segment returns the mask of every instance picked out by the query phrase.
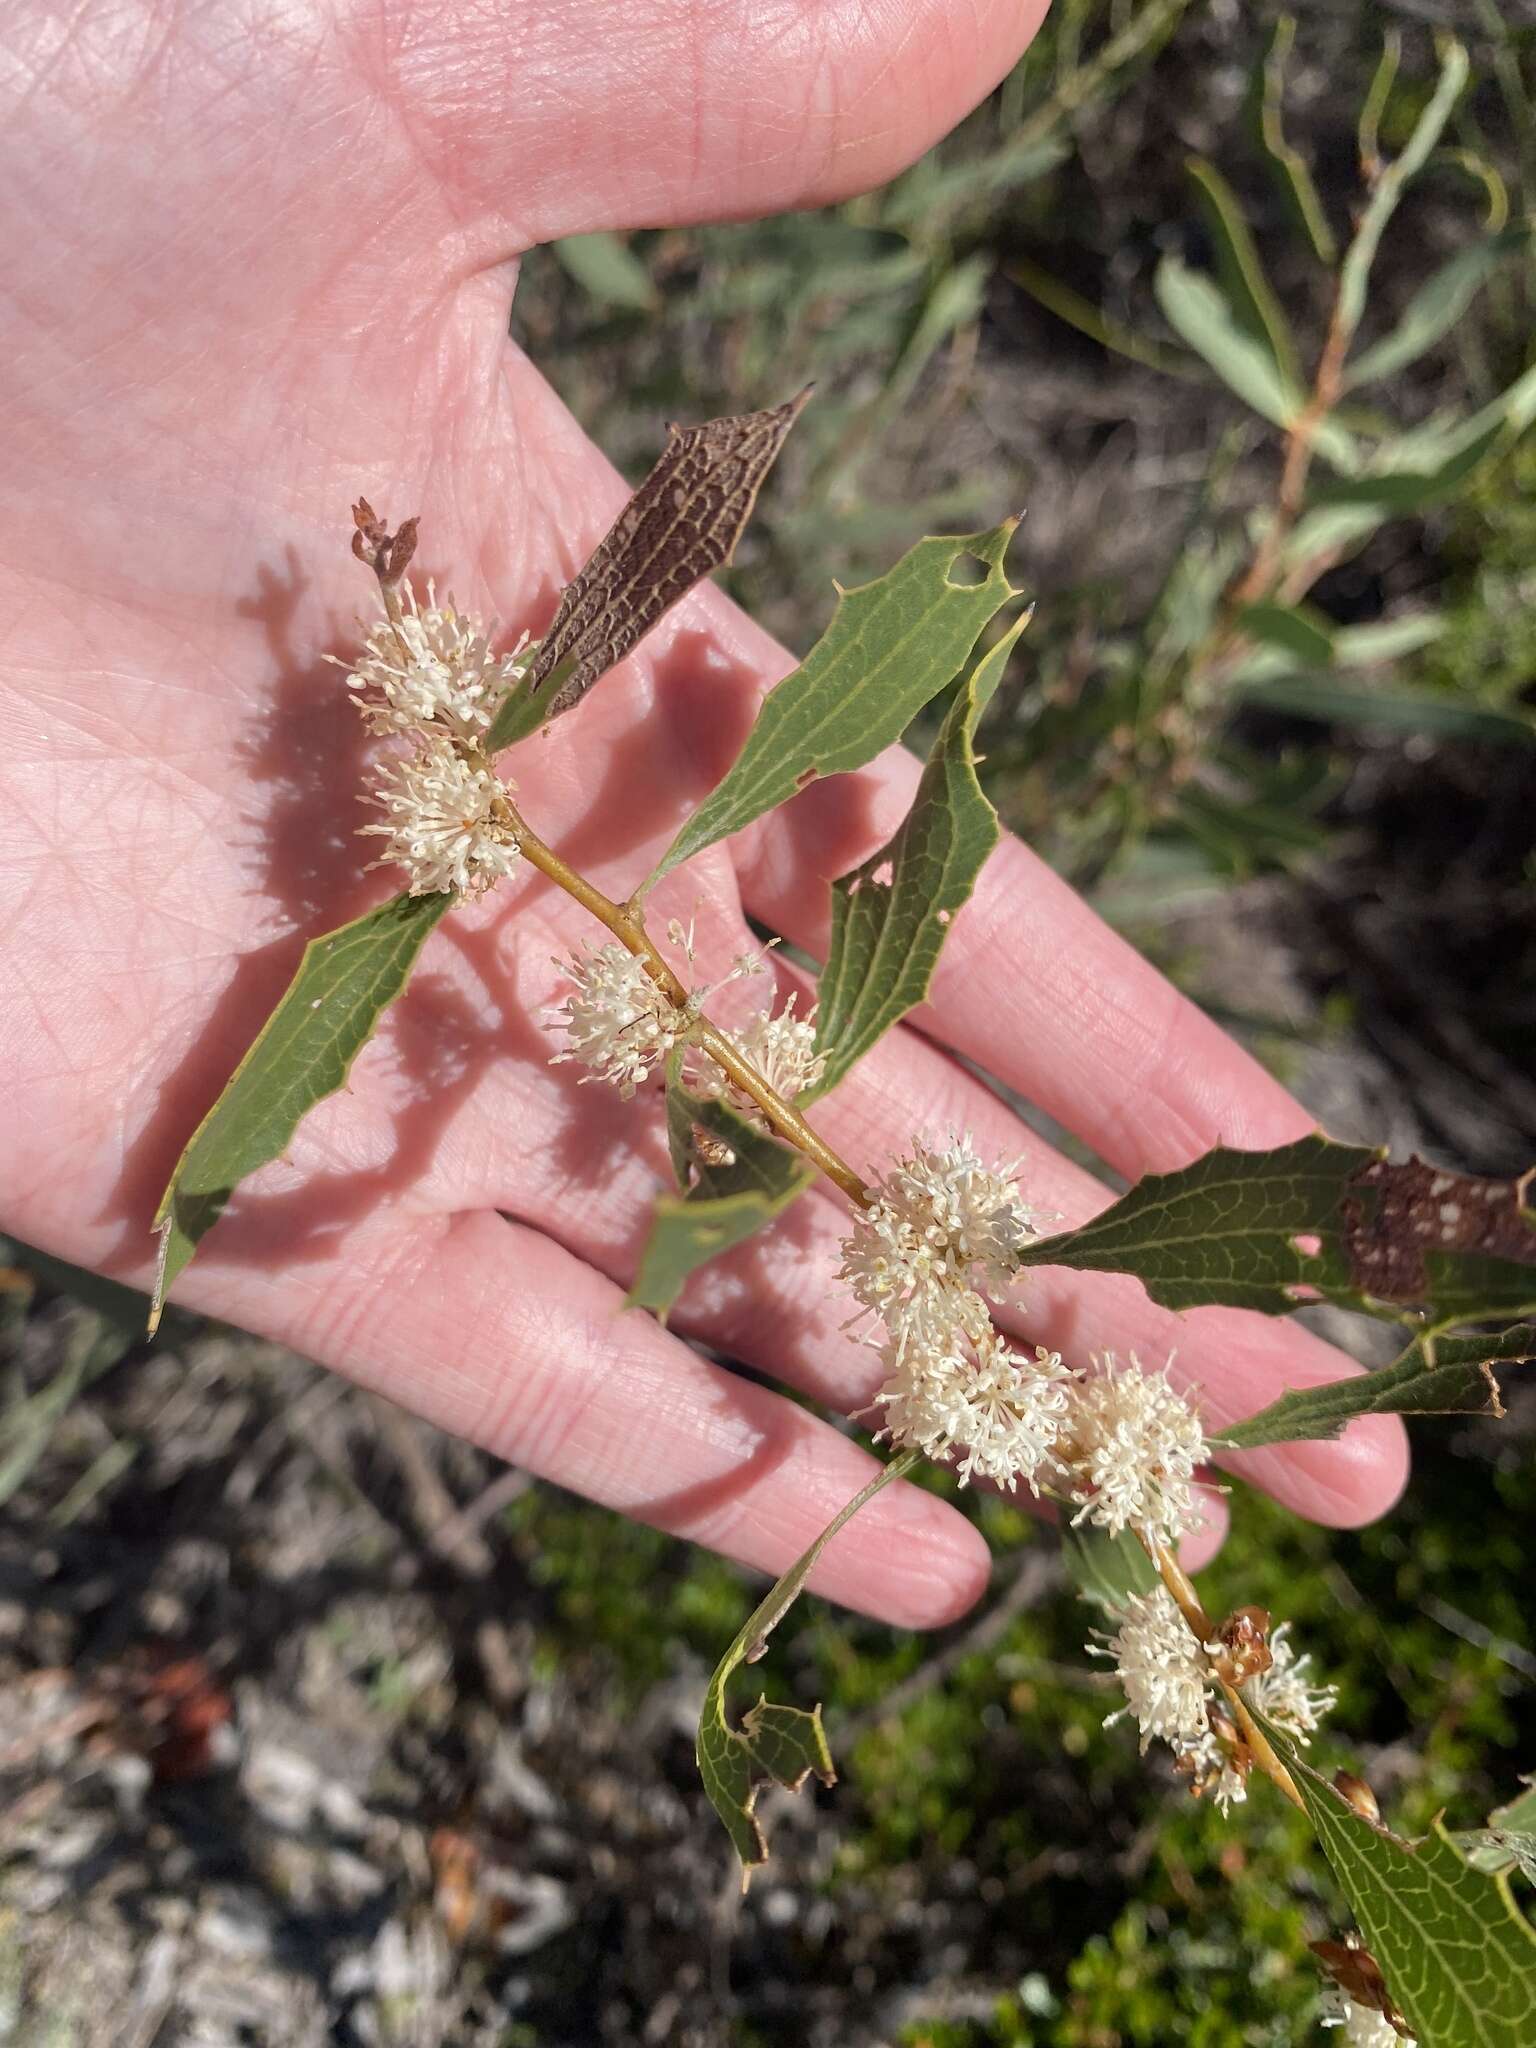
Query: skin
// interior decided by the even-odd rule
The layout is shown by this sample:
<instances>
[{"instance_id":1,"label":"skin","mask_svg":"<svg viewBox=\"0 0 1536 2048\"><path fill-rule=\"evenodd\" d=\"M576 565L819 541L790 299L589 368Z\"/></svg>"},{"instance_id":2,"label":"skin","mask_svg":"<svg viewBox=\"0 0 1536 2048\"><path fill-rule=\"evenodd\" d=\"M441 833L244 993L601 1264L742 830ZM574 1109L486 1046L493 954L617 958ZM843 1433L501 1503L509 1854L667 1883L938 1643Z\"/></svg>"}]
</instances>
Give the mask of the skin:
<instances>
[{"instance_id":1,"label":"skin","mask_svg":"<svg viewBox=\"0 0 1536 2048\"><path fill-rule=\"evenodd\" d=\"M353 836L365 740L327 651L347 651L372 594L347 549L351 497L423 522L417 570L451 581L462 604L535 631L624 498L621 482L506 334L518 252L555 235L817 206L885 180L952 126L1017 59L1040 10L985 0L657 0L653 6L417 0L185 9L85 0L66 10L12 10L0 131L9 295L0 378L6 469L0 536L0 1097L7 1105L0 1226L58 1256L145 1284L153 1209L179 1151L291 973L306 935L352 917L385 892ZM287 1159L248 1183L176 1291L185 1304L278 1339L561 1485L770 1571L786 1566L871 1472L868 1453L813 1413L705 1359L693 1338L832 1408L859 1411L881 1375L831 1280L846 1211L830 1190L691 1285L668 1330L620 1305L666 1164L656 1095L626 1104L559 1065L541 1013L563 993L552 957L600 933L535 875L451 916L345 1092L306 1119ZM1019 1171L1030 1199L1074 1222L1103 1204L1103 1189L1021 1126L954 1056L980 1061L1131 1176L1181 1165L1216 1143L1261 1148L1309 1128L1298 1106L1016 842L1001 846L954 930L931 1002L816 1112L829 1138L862 1172L954 1127ZM789 657L711 588L690 597L568 721L504 759L533 825L612 895L626 895L731 758ZM883 841L912 793L915 764L902 754L814 789L658 890L651 924L695 917L701 977L751 947L744 911L815 950L829 881ZM1077 1358L1107 1346L1175 1364L1214 1424L1354 1367L1303 1331L1233 1311L1166 1315L1131 1281L1042 1273L1004 1322ZM829 1549L813 1582L826 1595L907 1626L943 1623L976 1599L989 1567L979 1536L947 1505L907 1486L889 1488ZM1243 1471L1302 1514L1349 1526L1385 1510L1405 1476L1401 1429L1372 1419L1338 1442L1251 1455ZM1193 1558L1213 1548L1224 1512L1215 1495Z\"/></svg>"}]
</instances>

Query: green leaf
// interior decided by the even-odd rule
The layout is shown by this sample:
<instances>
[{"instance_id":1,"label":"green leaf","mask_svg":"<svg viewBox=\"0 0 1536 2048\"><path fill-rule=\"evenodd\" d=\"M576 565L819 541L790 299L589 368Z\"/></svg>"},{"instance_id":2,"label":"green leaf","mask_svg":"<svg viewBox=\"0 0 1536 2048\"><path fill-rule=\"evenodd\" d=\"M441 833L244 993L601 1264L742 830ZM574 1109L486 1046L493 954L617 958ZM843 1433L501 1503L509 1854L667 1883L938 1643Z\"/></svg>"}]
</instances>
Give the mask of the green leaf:
<instances>
[{"instance_id":1,"label":"green leaf","mask_svg":"<svg viewBox=\"0 0 1536 2048\"><path fill-rule=\"evenodd\" d=\"M149 1328L155 1329L168 1291L223 1210L238 1183L282 1154L304 1114L344 1084L355 1056L370 1037L384 1009L402 991L424 940L455 900L449 894L400 896L308 944L292 982L181 1156L155 1216L161 1247Z\"/></svg>"},{"instance_id":2,"label":"green leaf","mask_svg":"<svg viewBox=\"0 0 1536 2048\"><path fill-rule=\"evenodd\" d=\"M1283 309L1269 281L1235 192L1214 165L1201 158L1190 158L1187 167L1199 188L1227 300L1248 332L1264 344L1288 387L1299 388L1302 375L1294 337Z\"/></svg>"},{"instance_id":3,"label":"green leaf","mask_svg":"<svg viewBox=\"0 0 1536 2048\"><path fill-rule=\"evenodd\" d=\"M1369 278L1382 235L1411 179L1422 169L1450 118L1467 79L1469 67L1466 49L1449 37L1441 42L1440 75L1434 92L1421 113L1401 154L1377 174L1370 195L1340 269L1335 323L1346 338L1353 335L1365 310Z\"/></svg>"},{"instance_id":4,"label":"green leaf","mask_svg":"<svg viewBox=\"0 0 1536 2048\"><path fill-rule=\"evenodd\" d=\"M1411 1845L1360 1815L1272 1726L1267 1731L1292 1774L1319 1839L1350 1904L1365 1942L1421 2048L1529 2048L1536 2003L1536 1935L1518 1911L1504 1879L1486 1876L1469 1867L1439 1823L1423 1841Z\"/></svg>"},{"instance_id":5,"label":"green leaf","mask_svg":"<svg viewBox=\"0 0 1536 2048\"><path fill-rule=\"evenodd\" d=\"M1146 1550L1129 1528L1113 1536L1098 1526L1086 1524L1065 1529L1062 1538L1063 1565L1079 1596L1111 1614L1122 1613L1131 1595L1146 1595L1160 1583L1158 1572Z\"/></svg>"},{"instance_id":6,"label":"green leaf","mask_svg":"<svg viewBox=\"0 0 1536 2048\"><path fill-rule=\"evenodd\" d=\"M1257 413L1276 424L1289 427L1306 403L1300 386L1289 377L1268 341L1258 337L1241 324L1233 307L1214 282L1170 254L1161 260L1154 278L1154 292L1162 312L1181 339L1207 362L1225 384Z\"/></svg>"},{"instance_id":7,"label":"green leaf","mask_svg":"<svg viewBox=\"0 0 1536 2048\"><path fill-rule=\"evenodd\" d=\"M724 1102L695 1095L683 1084L680 1053L669 1057L666 1100L669 1142L683 1195L659 1197L629 1302L665 1316L690 1274L701 1265L746 1240L788 1208L815 1179L815 1169Z\"/></svg>"},{"instance_id":8,"label":"green leaf","mask_svg":"<svg viewBox=\"0 0 1536 2048\"><path fill-rule=\"evenodd\" d=\"M725 1711L725 1690L737 1667L760 1656L772 1631L789 1610L828 1543L877 1492L912 1469L920 1454L909 1450L892 1459L849 1501L801 1558L775 1584L737 1634L711 1677L700 1718L696 1754L706 1793L732 1839L743 1867L744 1888L752 1869L767 1860L767 1843L754 1810L761 1784L772 1781L795 1791L813 1771L825 1785L836 1781L818 1707L807 1711L770 1703L764 1696L744 1714L740 1728L731 1726Z\"/></svg>"},{"instance_id":9,"label":"green leaf","mask_svg":"<svg viewBox=\"0 0 1536 2048\"><path fill-rule=\"evenodd\" d=\"M1265 646L1277 648L1297 659L1316 665L1328 664L1333 656L1333 637L1327 621L1309 611L1271 601L1245 605L1240 615L1240 624L1248 635Z\"/></svg>"},{"instance_id":10,"label":"green leaf","mask_svg":"<svg viewBox=\"0 0 1536 2048\"><path fill-rule=\"evenodd\" d=\"M551 244L554 256L570 276L598 303L639 312L652 311L658 303L659 295L647 269L623 238L608 231L562 238Z\"/></svg>"},{"instance_id":11,"label":"green leaf","mask_svg":"<svg viewBox=\"0 0 1536 2048\"><path fill-rule=\"evenodd\" d=\"M1507 258L1530 243L1530 229L1521 224L1468 246L1435 271L1413 296L1399 321L1386 336L1355 358L1345 371L1345 388L1354 388L1392 375L1420 357L1451 331L1483 284Z\"/></svg>"},{"instance_id":12,"label":"green leaf","mask_svg":"<svg viewBox=\"0 0 1536 2048\"><path fill-rule=\"evenodd\" d=\"M1531 1882L1536 1885L1536 1781L1525 1779L1526 1790L1515 1799L1490 1813L1486 1829L1455 1832L1452 1838L1474 1869L1493 1875L1517 1869Z\"/></svg>"},{"instance_id":13,"label":"green leaf","mask_svg":"<svg viewBox=\"0 0 1536 2048\"><path fill-rule=\"evenodd\" d=\"M1283 122L1284 68L1295 38L1296 20L1287 14L1278 20L1268 50L1255 78L1259 139L1273 165L1283 197L1321 264L1331 267L1336 259L1336 242L1306 160L1285 137Z\"/></svg>"},{"instance_id":14,"label":"green leaf","mask_svg":"<svg viewBox=\"0 0 1536 2048\"><path fill-rule=\"evenodd\" d=\"M1220 1433L1223 1446L1245 1451L1273 1443L1335 1438L1348 1422L1365 1413L1503 1415L1492 1367L1497 1363L1526 1363L1536 1356L1536 1327L1521 1324L1497 1337L1427 1334L1419 1337L1392 1363L1352 1378L1289 1392L1253 1417Z\"/></svg>"},{"instance_id":15,"label":"green leaf","mask_svg":"<svg viewBox=\"0 0 1536 2048\"><path fill-rule=\"evenodd\" d=\"M727 775L684 826L647 883L646 888L702 849L744 828L820 776L858 769L899 738L914 715L954 677L989 619L1017 592L1003 571L1003 559L1017 520L1011 519L986 533L921 540L882 578L842 595L834 618L803 664L769 694L740 756ZM966 562L987 572L974 582L961 580L952 573Z\"/></svg>"},{"instance_id":16,"label":"green leaf","mask_svg":"<svg viewBox=\"0 0 1536 2048\"><path fill-rule=\"evenodd\" d=\"M1520 708L1509 710L1484 705L1443 692L1397 685L1347 685L1328 673L1313 675L1294 671L1234 680L1233 693L1243 704L1331 724L1492 741L1528 743L1536 739L1536 716Z\"/></svg>"},{"instance_id":17,"label":"green leaf","mask_svg":"<svg viewBox=\"0 0 1536 2048\"><path fill-rule=\"evenodd\" d=\"M936 739L909 812L891 840L862 865L833 883L829 955L818 986L817 1046L828 1065L812 1096L827 1092L907 1012L926 997L947 932L999 837L996 815L977 780L973 744L976 722L996 689L1017 640L1029 620L1026 613L980 661L955 698Z\"/></svg>"},{"instance_id":18,"label":"green leaf","mask_svg":"<svg viewBox=\"0 0 1536 2048\"><path fill-rule=\"evenodd\" d=\"M1028 1244L1019 1264L1135 1274L1156 1302L1177 1309L1220 1303L1278 1315L1316 1298L1367 1309L1383 1303L1424 1305L1437 1325L1536 1313L1536 1220L1523 1204L1524 1182L1476 1179L1444 1172L1416 1159L1397 1165L1366 1149L1340 1145L1317 1133L1264 1153L1216 1148L1180 1171L1146 1177L1096 1219L1078 1230Z\"/></svg>"}]
</instances>

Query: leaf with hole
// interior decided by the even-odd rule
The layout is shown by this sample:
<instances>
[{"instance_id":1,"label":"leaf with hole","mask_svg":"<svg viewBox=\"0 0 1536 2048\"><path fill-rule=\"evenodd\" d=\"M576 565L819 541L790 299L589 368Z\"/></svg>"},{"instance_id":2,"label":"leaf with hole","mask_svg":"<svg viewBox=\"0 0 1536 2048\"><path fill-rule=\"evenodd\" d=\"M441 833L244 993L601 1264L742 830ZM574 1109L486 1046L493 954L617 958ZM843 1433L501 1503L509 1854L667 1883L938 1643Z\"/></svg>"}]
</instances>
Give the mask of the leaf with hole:
<instances>
[{"instance_id":1,"label":"leaf with hole","mask_svg":"<svg viewBox=\"0 0 1536 2048\"><path fill-rule=\"evenodd\" d=\"M829 1786L836 1779L818 1707L809 1711L775 1704L762 1697L745 1713L739 1727L731 1725L724 1706L729 1679L742 1663L757 1661L773 1631L795 1601L825 1548L855 1514L885 1486L904 1476L917 1463L918 1453L909 1450L890 1460L840 1512L800 1559L779 1579L739 1631L711 1677L698 1725L696 1756L706 1793L732 1840L741 1863L744 1888L753 1869L767 1860L767 1842L754 1810L761 1786L772 1781L796 1791L812 1773Z\"/></svg>"},{"instance_id":2,"label":"leaf with hole","mask_svg":"<svg viewBox=\"0 0 1536 2048\"><path fill-rule=\"evenodd\" d=\"M746 827L819 777L861 768L900 737L913 717L954 678L989 620L1016 592L1002 566L1017 521L1013 518L986 533L920 540L884 577L843 595L825 633L801 666L769 693L737 762L682 828L645 887L703 849Z\"/></svg>"},{"instance_id":3,"label":"leaf with hole","mask_svg":"<svg viewBox=\"0 0 1536 2048\"><path fill-rule=\"evenodd\" d=\"M304 1114L341 1086L388 1004L401 993L425 939L455 900L449 894L398 897L306 946L294 979L179 1159L155 1216L160 1252L149 1328L156 1328L167 1293L241 1181L282 1154Z\"/></svg>"},{"instance_id":4,"label":"leaf with hole","mask_svg":"<svg viewBox=\"0 0 1536 2048\"><path fill-rule=\"evenodd\" d=\"M828 1063L813 1095L825 1094L903 1015L925 999L947 934L999 837L996 816L977 779L973 744L976 722L995 691L1020 633L1028 622L1027 614L983 657L956 696L937 737L908 814L892 839L859 867L833 884L829 955L818 985L817 1047Z\"/></svg>"},{"instance_id":5,"label":"leaf with hole","mask_svg":"<svg viewBox=\"0 0 1536 2048\"><path fill-rule=\"evenodd\" d=\"M1318 1298L1378 1310L1384 1304L1423 1306L1437 1325L1536 1314L1536 1219L1525 1205L1526 1181L1483 1180L1444 1172L1416 1159L1394 1165L1378 1154L1314 1134L1265 1153L1216 1148L1182 1170L1146 1177L1098 1217L1078 1230L1028 1244L1019 1264L1135 1274L1158 1303L1176 1309L1222 1303L1279 1315Z\"/></svg>"}]
</instances>

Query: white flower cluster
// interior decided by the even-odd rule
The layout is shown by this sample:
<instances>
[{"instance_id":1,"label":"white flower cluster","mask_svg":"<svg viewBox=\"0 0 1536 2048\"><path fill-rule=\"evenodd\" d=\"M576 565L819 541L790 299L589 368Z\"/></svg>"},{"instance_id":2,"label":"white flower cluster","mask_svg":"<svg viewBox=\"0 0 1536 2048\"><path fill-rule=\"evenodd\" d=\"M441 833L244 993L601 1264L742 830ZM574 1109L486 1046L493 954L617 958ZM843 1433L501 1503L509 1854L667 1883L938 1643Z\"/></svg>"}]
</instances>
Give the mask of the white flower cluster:
<instances>
[{"instance_id":1,"label":"white flower cluster","mask_svg":"<svg viewBox=\"0 0 1536 2048\"><path fill-rule=\"evenodd\" d=\"M504 786L478 750L460 750L444 737L432 737L407 754L388 757L376 765L373 791L367 800L385 812L388 822L361 827L362 834L384 836L386 844L378 865L397 863L409 875L409 892L412 896L448 891L473 896L482 893L513 871L520 852L508 818Z\"/></svg>"},{"instance_id":2,"label":"white flower cluster","mask_svg":"<svg viewBox=\"0 0 1536 2048\"><path fill-rule=\"evenodd\" d=\"M574 1059L592 1070L580 1079L608 1081L627 1100L642 1080L695 1025L698 1013L696 1000L679 1007L652 978L640 960L617 942L558 963L575 985L564 1004L550 1013L550 1022L562 1024L570 1041L568 1050L553 1055L551 1065Z\"/></svg>"},{"instance_id":3,"label":"white flower cluster","mask_svg":"<svg viewBox=\"0 0 1536 2048\"><path fill-rule=\"evenodd\" d=\"M1237 1768L1211 1717L1216 1685L1210 1658L1221 1651L1221 1643L1200 1644L1167 1588L1160 1585L1148 1594L1129 1596L1120 1612L1118 1632L1088 1644L1089 1653L1113 1660L1127 1703L1107 1718L1106 1726L1129 1713L1140 1729L1143 1754L1154 1739L1167 1742L1197 1793L1211 1796L1223 1812L1246 1797L1246 1772ZM1313 1688L1304 1677L1310 1658L1293 1655L1286 1624L1282 1624L1268 1640L1273 1665L1241 1688L1249 1704L1305 1745L1338 1698L1335 1687Z\"/></svg>"},{"instance_id":4,"label":"white flower cluster","mask_svg":"<svg viewBox=\"0 0 1536 2048\"><path fill-rule=\"evenodd\" d=\"M1055 1450L1051 1484L1080 1505L1074 1521L1090 1520L1116 1535L1128 1527L1170 1544L1200 1520L1193 1493L1194 1474L1209 1453L1197 1414L1169 1382L1166 1369L1145 1373L1133 1353L1126 1371L1117 1370L1112 1353L1092 1358L1095 1371L1077 1382L1070 1422Z\"/></svg>"},{"instance_id":5,"label":"white flower cluster","mask_svg":"<svg viewBox=\"0 0 1536 2048\"><path fill-rule=\"evenodd\" d=\"M816 1026L814 1008L804 1019L795 1016L797 993L792 991L777 1016L770 1009L758 1012L743 1026L731 1034L736 1045L780 1098L791 1104L820 1080L826 1068L826 1058L815 1051ZM754 1102L711 1061L704 1060L695 1079L699 1094L720 1098L761 1127L762 1117Z\"/></svg>"},{"instance_id":6,"label":"white flower cluster","mask_svg":"<svg viewBox=\"0 0 1536 2048\"><path fill-rule=\"evenodd\" d=\"M1089 1653L1113 1659L1128 1704L1106 1718L1107 1726L1129 1713L1139 1724L1143 1755L1155 1738L1167 1742L1198 1792L1210 1795L1223 1813L1246 1798L1245 1775L1233 1766L1210 1721L1210 1698L1214 1680L1205 1655L1168 1590L1159 1585L1149 1594L1128 1596L1117 1634L1089 1644Z\"/></svg>"},{"instance_id":7,"label":"white flower cluster","mask_svg":"<svg viewBox=\"0 0 1536 2048\"><path fill-rule=\"evenodd\" d=\"M1304 1747L1339 1700L1337 1686L1313 1686L1305 1675L1311 1663L1311 1654L1295 1655L1289 1639L1290 1622L1278 1624L1268 1639L1272 1660L1271 1667L1248 1680L1242 1689L1246 1701L1259 1714L1281 1727Z\"/></svg>"},{"instance_id":8,"label":"white flower cluster","mask_svg":"<svg viewBox=\"0 0 1536 2048\"><path fill-rule=\"evenodd\" d=\"M398 617L379 621L347 676L360 712L374 734L409 741L409 751L385 756L375 764L368 801L386 813L386 821L361 829L386 841L379 865L395 863L406 871L410 895L444 892L478 896L509 874L520 857L505 791L481 743L501 701L523 672L517 653L495 657L484 629L448 604L439 607L432 584L423 610L408 582L402 584Z\"/></svg>"},{"instance_id":9,"label":"white flower cluster","mask_svg":"<svg viewBox=\"0 0 1536 2048\"><path fill-rule=\"evenodd\" d=\"M1345 2027L1344 2039L1351 2048L1415 2048L1415 2038L1403 2036L1379 2011L1355 2002L1337 1984L1329 1984L1324 1993L1325 2003L1320 2022L1324 2028Z\"/></svg>"},{"instance_id":10,"label":"white flower cluster","mask_svg":"<svg viewBox=\"0 0 1536 2048\"><path fill-rule=\"evenodd\" d=\"M415 735L430 730L461 740L477 741L487 732L503 698L525 673L521 656L527 635L511 653L498 657L492 653L488 634L477 621L458 612L451 598L439 607L434 585L429 581L427 607L422 609L410 584L404 581L399 618L378 621L348 676L359 707L371 730L380 735Z\"/></svg>"},{"instance_id":11,"label":"white flower cluster","mask_svg":"<svg viewBox=\"0 0 1536 2048\"><path fill-rule=\"evenodd\" d=\"M1057 1353L1016 1351L996 1332L981 1287L999 1291L1012 1280L1018 1251L1036 1226L1011 1176L985 1167L967 1134L940 1151L919 1145L880 1182L843 1245L842 1276L865 1312L879 1318L888 1378L875 1397L886 1412L881 1434L936 1458L959 1450L961 1481L980 1475L1010 1488L1021 1479L1032 1485L1062 1425L1070 1377Z\"/></svg>"}]
</instances>

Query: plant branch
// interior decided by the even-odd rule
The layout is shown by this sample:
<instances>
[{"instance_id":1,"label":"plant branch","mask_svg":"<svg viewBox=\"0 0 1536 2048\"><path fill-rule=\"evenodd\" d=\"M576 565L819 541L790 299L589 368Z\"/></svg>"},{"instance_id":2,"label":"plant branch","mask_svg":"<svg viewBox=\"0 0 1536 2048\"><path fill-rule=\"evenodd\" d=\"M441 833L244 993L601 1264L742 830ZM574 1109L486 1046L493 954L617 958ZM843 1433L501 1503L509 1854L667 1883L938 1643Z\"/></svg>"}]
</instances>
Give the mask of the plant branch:
<instances>
[{"instance_id":1,"label":"plant branch","mask_svg":"<svg viewBox=\"0 0 1536 2048\"><path fill-rule=\"evenodd\" d=\"M701 1016L691 1039L754 1102L776 1134L798 1151L839 1188L858 1209L865 1206L870 1196L863 1180L771 1085L726 1034ZM614 901L579 874L532 830L508 798L510 825L525 859L595 916L641 963L662 992L680 1009L688 1008L692 996L647 935L640 913Z\"/></svg>"},{"instance_id":2,"label":"plant branch","mask_svg":"<svg viewBox=\"0 0 1536 2048\"><path fill-rule=\"evenodd\" d=\"M1237 1688L1213 1671L1252 1759L1293 1805L1304 1811L1304 1803L1292 1777L1259 1726ZM1165 1586L1203 1650L1213 1639L1216 1630L1193 1584L1171 1551L1154 1539L1142 1538Z\"/></svg>"}]
</instances>

